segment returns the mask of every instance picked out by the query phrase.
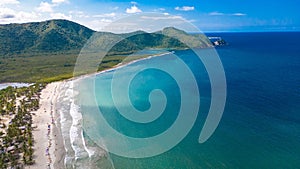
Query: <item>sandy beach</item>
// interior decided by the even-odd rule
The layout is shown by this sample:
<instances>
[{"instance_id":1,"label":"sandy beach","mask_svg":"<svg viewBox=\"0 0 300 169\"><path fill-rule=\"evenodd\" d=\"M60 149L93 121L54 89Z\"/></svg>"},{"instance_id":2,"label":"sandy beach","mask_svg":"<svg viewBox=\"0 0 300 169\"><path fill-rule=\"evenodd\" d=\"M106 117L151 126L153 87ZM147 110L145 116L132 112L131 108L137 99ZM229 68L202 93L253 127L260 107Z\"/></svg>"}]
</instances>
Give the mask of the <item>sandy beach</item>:
<instances>
[{"instance_id":1,"label":"sandy beach","mask_svg":"<svg viewBox=\"0 0 300 169\"><path fill-rule=\"evenodd\" d=\"M72 94L68 93L70 89L71 82L87 77L97 74L105 73L105 72L114 70L133 63L143 60L167 54L169 53L163 53L165 54L156 55L132 61L128 63L119 64L110 69L104 70L100 72L96 72L92 74L75 77L65 81L56 82L48 84L41 92L40 104L40 108L34 113L33 118L33 126L36 126L37 128L33 130L33 134L35 142L34 145L34 159L35 163L32 165L24 167L27 169L41 169L45 168L50 169L54 168L61 169L66 168L66 164L68 167L70 162L69 160L68 165L65 161L65 156L70 160L70 152L71 156L76 156L76 152L74 155L74 149L73 145L76 141L77 148L81 148L81 156L91 156L90 152L85 145L85 141L82 139L70 140L70 137L65 138L62 133L69 133L73 123L71 119L75 117L70 116L70 110L66 111L65 109L63 113L66 118L71 120L62 125L60 121L62 117L60 114L64 106L70 107L72 100ZM94 155L98 154L101 159L104 154L108 155L98 148L92 151ZM107 168L112 168L113 164L108 160L108 162L102 162L101 166L111 166ZM76 131L82 134L82 129L76 129ZM71 157L71 159L75 160L75 157ZM86 152L82 152L82 150L86 150ZM60 97L62 94L63 98ZM99 159L95 161L99 161Z\"/></svg>"},{"instance_id":2,"label":"sandy beach","mask_svg":"<svg viewBox=\"0 0 300 169\"><path fill-rule=\"evenodd\" d=\"M40 107L33 116L33 125L37 127L33 132L34 140L35 140L34 147L34 156L35 164L30 166L26 166L25 168L32 169L55 168L64 168L64 156L65 152L63 140L60 131L59 127L59 123L55 123L56 119L60 116L56 114L55 105L58 94L58 87L64 82L56 82L47 85L46 88L42 90L41 94L40 103Z\"/></svg>"}]
</instances>

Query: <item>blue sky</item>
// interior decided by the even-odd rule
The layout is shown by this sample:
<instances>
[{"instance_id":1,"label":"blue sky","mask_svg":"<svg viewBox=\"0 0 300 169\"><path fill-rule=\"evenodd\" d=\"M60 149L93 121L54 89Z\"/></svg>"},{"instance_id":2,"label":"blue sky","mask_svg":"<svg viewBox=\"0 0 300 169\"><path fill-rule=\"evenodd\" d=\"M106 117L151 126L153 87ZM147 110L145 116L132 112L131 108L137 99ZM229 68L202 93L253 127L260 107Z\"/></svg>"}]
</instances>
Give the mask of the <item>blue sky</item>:
<instances>
[{"instance_id":1,"label":"blue sky","mask_svg":"<svg viewBox=\"0 0 300 169\"><path fill-rule=\"evenodd\" d=\"M140 0L138 1L106 0L20 0L0 0L0 23L4 24L11 23L17 23L37 21L52 19L68 19L79 23L89 27L95 30L101 30L103 26L112 23L118 19L138 13L141 14L151 12L157 12L162 13L166 16L176 16L190 22L203 31L209 32L220 31L300 31L300 15L298 11L300 4L299 0L290 0L286 1L282 0L271 1L267 0L225 0L221 1L201 0L185 0L187 1L177 0L168 1L160 0Z\"/></svg>"}]
</instances>

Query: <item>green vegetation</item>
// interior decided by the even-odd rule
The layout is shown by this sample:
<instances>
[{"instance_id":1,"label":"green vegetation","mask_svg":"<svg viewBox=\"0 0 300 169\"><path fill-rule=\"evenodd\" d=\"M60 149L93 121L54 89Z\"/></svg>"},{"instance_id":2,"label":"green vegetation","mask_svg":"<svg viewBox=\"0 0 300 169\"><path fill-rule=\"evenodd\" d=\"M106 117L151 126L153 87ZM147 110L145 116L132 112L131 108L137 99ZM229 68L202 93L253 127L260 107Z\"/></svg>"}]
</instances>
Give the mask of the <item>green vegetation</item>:
<instances>
[{"instance_id":1,"label":"green vegetation","mask_svg":"<svg viewBox=\"0 0 300 169\"><path fill-rule=\"evenodd\" d=\"M0 65L0 82L37 82L42 81L45 79L52 78L60 76L64 76L68 74L72 75L73 70L75 66L69 66L70 64L75 65L77 55L73 54L56 54L58 55L52 54L54 55L32 56L24 56L9 58L0 58L0 62L3 62ZM68 66L65 65L68 64Z\"/></svg>"},{"instance_id":2,"label":"green vegetation","mask_svg":"<svg viewBox=\"0 0 300 169\"><path fill-rule=\"evenodd\" d=\"M121 62L126 56L140 50L151 48L158 48L171 50L178 49L182 49L198 47L203 48L212 46L209 40L203 35L191 35L181 30L169 27L154 33L148 33L140 31L124 34L116 34L105 32L97 32L73 22L65 20L52 20L43 22L19 24L0 25L0 35L1 39L0 48L0 83L7 82L50 82L69 78L73 76L73 72L77 57L84 46L93 34L94 42L96 47L101 46L106 41L111 41L122 38L124 38L113 47L108 52L101 65L99 65L99 70L103 70L114 66ZM140 56L133 59L137 59L146 56ZM178 38L182 40L180 42Z\"/></svg>"},{"instance_id":3,"label":"green vegetation","mask_svg":"<svg viewBox=\"0 0 300 169\"><path fill-rule=\"evenodd\" d=\"M89 42L92 35L94 48L102 47L105 42L113 42L119 39L123 39L113 46L106 54L102 62L98 67L98 71L111 68L124 61L125 57L127 62L149 56L150 55L134 56L127 57L128 55L143 49L155 49L159 48L167 50L173 50L191 48L197 47L204 48L212 46L209 40L203 35L190 35L183 31L173 28L166 28L161 31L150 33L140 31L124 34L116 34L104 32L96 32L83 26L73 22L64 20L53 20L49 21L33 23L0 25L0 35L1 39L0 48L0 83L5 82L19 82L38 83L29 87L17 88L9 87L0 91L0 168L22 168L23 165L28 165L34 163L33 158L33 146L34 142L32 134L32 111L39 109L39 99L40 91L44 88L46 83L66 79L73 77L73 73L77 58L85 44ZM99 53L95 52L91 64L97 63L97 58ZM83 74L92 72L86 70Z\"/></svg>"},{"instance_id":4,"label":"green vegetation","mask_svg":"<svg viewBox=\"0 0 300 169\"><path fill-rule=\"evenodd\" d=\"M94 32L94 31L87 28L76 23L70 21L62 20L50 20L50 21L30 23L20 24L16 24L0 25L0 35L1 39L0 50L0 54L2 57L17 56L25 54L34 55L40 54L40 56L51 53L51 54L69 52L67 53L79 51Z\"/></svg>"},{"instance_id":5,"label":"green vegetation","mask_svg":"<svg viewBox=\"0 0 300 169\"><path fill-rule=\"evenodd\" d=\"M34 163L33 158L33 146L34 142L32 132L33 128L32 123L32 111L36 111L39 107L39 99L41 90L45 87L45 84L36 84L29 87L16 88L12 87L7 87L6 89L0 90L0 112L1 116L0 121L0 168L23 168L22 165L30 165Z\"/></svg>"}]
</instances>

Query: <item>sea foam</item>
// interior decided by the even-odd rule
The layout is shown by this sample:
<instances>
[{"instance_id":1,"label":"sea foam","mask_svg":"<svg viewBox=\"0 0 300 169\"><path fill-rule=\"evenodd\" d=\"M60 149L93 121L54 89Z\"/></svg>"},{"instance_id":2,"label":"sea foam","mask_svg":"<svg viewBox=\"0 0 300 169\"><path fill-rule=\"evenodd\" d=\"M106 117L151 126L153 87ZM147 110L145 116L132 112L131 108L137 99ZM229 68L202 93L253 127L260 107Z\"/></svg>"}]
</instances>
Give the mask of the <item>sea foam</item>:
<instances>
[{"instance_id":1,"label":"sea foam","mask_svg":"<svg viewBox=\"0 0 300 169\"><path fill-rule=\"evenodd\" d=\"M83 133L82 119L83 117L81 113L80 106L76 104L76 98L79 92L74 89L74 83L76 83L76 79L75 81L67 81L63 83L58 91L60 91L57 99L56 106L56 110L60 119L59 121L61 128L60 128L62 135L65 149L66 153L64 161L66 168L82 168L94 165L93 164L93 161L99 161L99 159L106 156L107 152L102 150L98 150L94 147L90 147L86 143L85 137L84 137Z\"/></svg>"}]
</instances>

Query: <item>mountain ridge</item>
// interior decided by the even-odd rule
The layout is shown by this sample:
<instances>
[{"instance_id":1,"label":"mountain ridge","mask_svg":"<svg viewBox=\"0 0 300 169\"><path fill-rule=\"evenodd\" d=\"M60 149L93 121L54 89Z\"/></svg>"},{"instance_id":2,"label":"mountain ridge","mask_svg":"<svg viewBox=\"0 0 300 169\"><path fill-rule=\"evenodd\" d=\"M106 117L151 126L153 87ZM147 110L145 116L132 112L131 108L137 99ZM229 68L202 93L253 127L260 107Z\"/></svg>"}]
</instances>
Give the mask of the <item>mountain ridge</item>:
<instances>
[{"instance_id":1,"label":"mountain ridge","mask_svg":"<svg viewBox=\"0 0 300 169\"><path fill-rule=\"evenodd\" d=\"M4 55L33 54L39 54L61 52L59 53L70 52L78 53L87 41L94 33L103 34L110 34L113 36L124 36L134 42L137 40L137 46L157 48L185 48L186 46L175 41L178 39L170 38L170 36L183 39L183 43L193 47L210 47L209 41L204 37L198 38L183 31L176 28L170 27L165 28L161 31L149 33L140 30L133 32L118 34L107 32L98 32L72 21L60 19L55 20L49 20L41 22L34 22L19 24L12 24L0 25L0 35L1 39L0 50L0 57ZM125 44L128 45L132 45L134 46L128 46L128 49L137 49L134 44ZM125 51L124 45L125 41L121 48ZM111 52L116 54L119 52ZM162 33L164 37L160 36ZM165 35L171 35L168 37ZM135 38L131 37L135 35ZM156 43L160 41L162 43ZM147 43L147 46L143 45Z\"/></svg>"},{"instance_id":2,"label":"mountain ridge","mask_svg":"<svg viewBox=\"0 0 300 169\"><path fill-rule=\"evenodd\" d=\"M0 37L1 35L0 54L5 55L25 53L39 53L56 52L62 50L80 50L84 44L88 39L95 31L74 22L65 20L50 20L42 22L36 22L20 24L16 24L0 25Z\"/></svg>"},{"instance_id":3,"label":"mountain ridge","mask_svg":"<svg viewBox=\"0 0 300 169\"><path fill-rule=\"evenodd\" d=\"M74 22L66 20L50 20L42 22L35 22L20 24L12 24L0 25L0 82L48 82L71 78L74 70L78 55L88 42L92 40L93 46L97 51L98 47L105 49L105 46L100 46L110 41L116 41L117 43L107 53L103 61L99 66L99 70L108 69L122 62L127 55L145 49L159 49L169 50L184 49L196 47L204 48L212 46L209 40L203 35L191 35L181 30L171 27L169 27L157 32L151 33L140 31L118 34L107 32L97 32L84 26ZM141 56L130 59L138 59L145 56Z\"/></svg>"}]
</instances>

